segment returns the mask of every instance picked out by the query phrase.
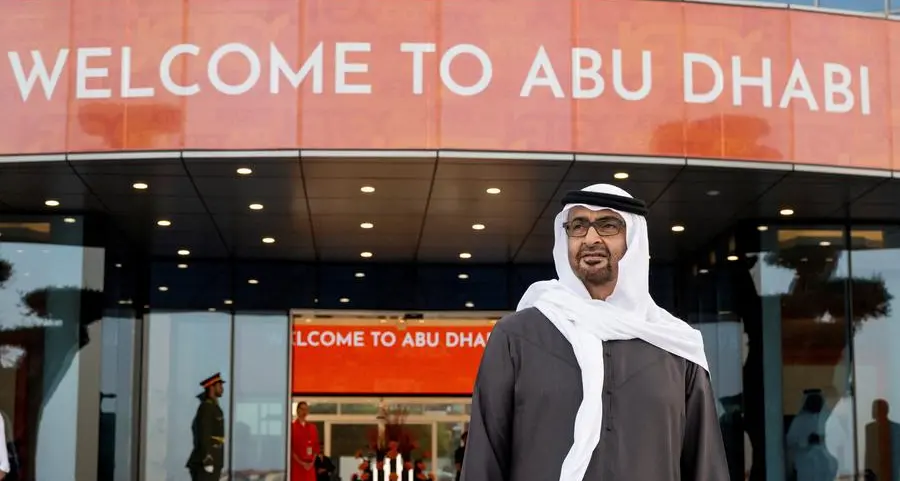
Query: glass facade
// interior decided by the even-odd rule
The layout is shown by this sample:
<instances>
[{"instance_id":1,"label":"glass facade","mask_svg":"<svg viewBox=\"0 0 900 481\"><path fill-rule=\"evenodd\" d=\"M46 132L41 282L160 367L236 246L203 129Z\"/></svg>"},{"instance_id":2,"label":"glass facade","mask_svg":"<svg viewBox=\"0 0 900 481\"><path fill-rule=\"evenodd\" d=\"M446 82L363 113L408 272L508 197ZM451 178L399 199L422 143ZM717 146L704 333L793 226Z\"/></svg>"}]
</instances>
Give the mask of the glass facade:
<instances>
[{"instance_id":1,"label":"glass facade","mask_svg":"<svg viewBox=\"0 0 900 481\"><path fill-rule=\"evenodd\" d=\"M283 475L286 471L288 384L287 315L232 314L228 312L155 312L151 311L145 322L146 333L144 407L144 479L188 479L185 465L192 448L191 424L198 407L199 381L219 372L227 382L219 404L223 411L226 430L226 468L232 479L244 479L253 476Z\"/></svg>"},{"instance_id":2,"label":"glass facade","mask_svg":"<svg viewBox=\"0 0 900 481\"><path fill-rule=\"evenodd\" d=\"M224 413L227 438L231 438L233 412L231 408L233 376L231 370L232 320L230 314L214 312L150 312L145 323L146 364L144 399L144 479L186 479L187 473L185 466L192 448L191 425L199 403L196 397L201 391L199 383L219 371L228 384L220 403Z\"/></svg>"},{"instance_id":3,"label":"glass facade","mask_svg":"<svg viewBox=\"0 0 900 481\"><path fill-rule=\"evenodd\" d=\"M13 468L21 479L97 479L100 474L97 461L99 456L110 456L108 451L99 449L99 439L111 434L108 415L116 410L101 393L117 381L111 377L100 377L103 350L111 341L103 337L104 311L104 248L93 246L85 217L0 217L0 411L7 429L8 448L13 454Z\"/></svg>"},{"instance_id":4,"label":"glass facade","mask_svg":"<svg viewBox=\"0 0 900 481\"><path fill-rule=\"evenodd\" d=\"M462 310L468 301L477 309L509 311L529 283L553 275L551 266L353 265L142 259L118 248L109 227L91 217L0 218L0 392L0 411L7 423L17 468L26 480L188 480L185 464L191 449L191 422L198 405L199 381L219 371L228 383L221 401L227 436L225 473L229 479L284 479L293 399L290 390L290 309L319 307L401 311ZM816 479L900 479L900 356L894 346L900 337L900 323L894 301L900 289L900 225L774 224L742 223L681 264L653 265L652 288L659 302L698 327L705 336L732 479L796 480L815 470ZM368 433L376 426L377 400L312 401L310 412L335 463L343 457L346 472L360 447L347 433ZM434 451L416 453L445 478L453 474L452 456L464 428L463 398L456 404L410 404L419 438L428 439ZM440 412L447 420L428 417Z\"/></svg>"},{"instance_id":5,"label":"glass facade","mask_svg":"<svg viewBox=\"0 0 900 481\"><path fill-rule=\"evenodd\" d=\"M732 479L776 480L815 479L900 479L900 425L890 408L900 394L894 381L898 355L893 353L900 324L892 307L897 288L899 228L874 225L771 225L750 222L737 228L684 269L688 281L677 310L700 327L706 340Z\"/></svg>"},{"instance_id":6,"label":"glass facade","mask_svg":"<svg viewBox=\"0 0 900 481\"><path fill-rule=\"evenodd\" d=\"M900 389L900 354L895 347L900 336L900 315L893 302L900 293L900 226L874 226L865 228L853 227L850 232L851 239L857 239L849 256L855 299L851 306L854 320L852 345L854 373L855 420L852 425L855 434L857 467L864 473L874 475L874 479L900 479Z\"/></svg>"},{"instance_id":7,"label":"glass facade","mask_svg":"<svg viewBox=\"0 0 900 481\"><path fill-rule=\"evenodd\" d=\"M234 414L233 455L235 476L268 476L286 473L287 431L285 427L289 405L289 339L285 334L290 327L287 315L271 314L240 314L234 316Z\"/></svg>"}]
</instances>

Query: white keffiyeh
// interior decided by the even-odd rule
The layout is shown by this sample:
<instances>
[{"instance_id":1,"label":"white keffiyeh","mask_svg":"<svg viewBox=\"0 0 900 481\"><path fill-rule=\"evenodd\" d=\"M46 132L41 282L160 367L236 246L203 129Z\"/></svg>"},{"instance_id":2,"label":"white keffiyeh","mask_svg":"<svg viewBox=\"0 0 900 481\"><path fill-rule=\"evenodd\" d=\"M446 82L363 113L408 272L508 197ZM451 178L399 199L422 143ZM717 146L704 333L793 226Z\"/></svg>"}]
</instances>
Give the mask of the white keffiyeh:
<instances>
[{"instance_id":1,"label":"white keffiyeh","mask_svg":"<svg viewBox=\"0 0 900 481\"><path fill-rule=\"evenodd\" d=\"M586 287L576 276L569 263L568 240L563 225L571 208L581 206L597 211L608 207L568 203L556 217L554 226L555 240L553 254L558 280L541 281L530 286L520 301L517 310L535 307L547 317L571 344L581 371L583 390L583 398L576 415L574 431L574 442L563 462L559 481L582 481L601 434L604 372L603 341L639 339L696 364L708 371L708 365L700 332L656 305L649 292L649 244L646 219L641 216L612 209L625 219L627 251L618 263L618 277L613 294L604 301L592 299ZM599 184L582 189L588 191L630 197L623 189L607 184Z\"/></svg>"}]
</instances>

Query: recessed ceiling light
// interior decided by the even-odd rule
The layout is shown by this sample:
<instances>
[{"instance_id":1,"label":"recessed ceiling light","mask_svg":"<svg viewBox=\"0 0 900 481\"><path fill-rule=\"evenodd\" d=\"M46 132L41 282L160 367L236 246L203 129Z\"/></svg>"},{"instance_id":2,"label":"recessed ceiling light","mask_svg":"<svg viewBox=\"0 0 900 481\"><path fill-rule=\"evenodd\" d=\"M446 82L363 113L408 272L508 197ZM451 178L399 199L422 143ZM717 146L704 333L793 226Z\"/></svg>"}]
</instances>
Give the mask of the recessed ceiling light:
<instances>
[{"instance_id":1,"label":"recessed ceiling light","mask_svg":"<svg viewBox=\"0 0 900 481\"><path fill-rule=\"evenodd\" d=\"M216 308L210 307L212 308L208 308L208 311L211 312L216 312Z\"/></svg>"},{"instance_id":2,"label":"recessed ceiling light","mask_svg":"<svg viewBox=\"0 0 900 481\"><path fill-rule=\"evenodd\" d=\"M369 222L364 222L360 224L360 227L364 229L370 229L374 228L374 224Z\"/></svg>"},{"instance_id":3,"label":"recessed ceiling light","mask_svg":"<svg viewBox=\"0 0 900 481\"><path fill-rule=\"evenodd\" d=\"M262 242L266 244L270 244L275 243L275 239L272 237L264 237L263 239L262 237Z\"/></svg>"},{"instance_id":4,"label":"recessed ceiling light","mask_svg":"<svg viewBox=\"0 0 900 481\"><path fill-rule=\"evenodd\" d=\"M229 299L225 299L227 300L224 300L224 304L228 305L232 305L233 303L233 301Z\"/></svg>"},{"instance_id":5,"label":"recessed ceiling light","mask_svg":"<svg viewBox=\"0 0 900 481\"><path fill-rule=\"evenodd\" d=\"M466 308L472 308L474 307L474 303L470 301L468 302L466 302L465 305Z\"/></svg>"},{"instance_id":6,"label":"recessed ceiling light","mask_svg":"<svg viewBox=\"0 0 900 481\"><path fill-rule=\"evenodd\" d=\"M681 225L673 225L670 229L674 232L683 232L685 229L685 227Z\"/></svg>"},{"instance_id":7,"label":"recessed ceiling light","mask_svg":"<svg viewBox=\"0 0 900 481\"><path fill-rule=\"evenodd\" d=\"M141 182L135 182L132 187L137 190L145 190L149 187L147 183Z\"/></svg>"},{"instance_id":8,"label":"recessed ceiling light","mask_svg":"<svg viewBox=\"0 0 900 481\"><path fill-rule=\"evenodd\" d=\"M361 272L356 272L355 275L356 278L363 278L365 277L365 273Z\"/></svg>"},{"instance_id":9,"label":"recessed ceiling light","mask_svg":"<svg viewBox=\"0 0 900 481\"><path fill-rule=\"evenodd\" d=\"M167 227L171 226L171 221L162 219L164 220L160 220L156 222L158 226Z\"/></svg>"},{"instance_id":10,"label":"recessed ceiling light","mask_svg":"<svg viewBox=\"0 0 900 481\"><path fill-rule=\"evenodd\" d=\"M66 217L65 219L64 217L64 222L69 224L76 223L76 219L72 217Z\"/></svg>"},{"instance_id":11,"label":"recessed ceiling light","mask_svg":"<svg viewBox=\"0 0 900 481\"><path fill-rule=\"evenodd\" d=\"M831 246L831 242L829 241L821 241L819 244L819 245L824 247Z\"/></svg>"},{"instance_id":12,"label":"recessed ceiling light","mask_svg":"<svg viewBox=\"0 0 900 481\"><path fill-rule=\"evenodd\" d=\"M614 174L614 178L617 179L622 180L627 179L629 178L629 174L625 172L618 172Z\"/></svg>"},{"instance_id":13,"label":"recessed ceiling light","mask_svg":"<svg viewBox=\"0 0 900 481\"><path fill-rule=\"evenodd\" d=\"M463 279L464 280L469 278L469 275L465 273L460 273L458 276L459 279Z\"/></svg>"},{"instance_id":14,"label":"recessed ceiling light","mask_svg":"<svg viewBox=\"0 0 900 481\"><path fill-rule=\"evenodd\" d=\"M375 188L372 186L362 186L359 190L363 193L371 193L375 192Z\"/></svg>"},{"instance_id":15,"label":"recessed ceiling light","mask_svg":"<svg viewBox=\"0 0 900 481\"><path fill-rule=\"evenodd\" d=\"M255 285L259 284L259 281L256 279L248 279L248 284Z\"/></svg>"},{"instance_id":16,"label":"recessed ceiling light","mask_svg":"<svg viewBox=\"0 0 900 481\"><path fill-rule=\"evenodd\" d=\"M177 254L180 256L186 256L190 255L190 251L186 249L181 249L177 251Z\"/></svg>"},{"instance_id":17,"label":"recessed ceiling light","mask_svg":"<svg viewBox=\"0 0 900 481\"><path fill-rule=\"evenodd\" d=\"M166 286L159 286L158 289L159 291L164 292L168 291L168 287Z\"/></svg>"},{"instance_id":18,"label":"recessed ceiling light","mask_svg":"<svg viewBox=\"0 0 900 481\"><path fill-rule=\"evenodd\" d=\"M245 167L241 167L236 170L237 174L242 175L249 175L253 173L252 169Z\"/></svg>"},{"instance_id":19,"label":"recessed ceiling light","mask_svg":"<svg viewBox=\"0 0 900 481\"><path fill-rule=\"evenodd\" d=\"M492 195L497 195L501 193L501 189L495 187L491 187L486 189L486 193Z\"/></svg>"},{"instance_id":20,"label":"recessed ceiling light","mask_svg":"<svg viewBox=\"0 0 900 481\"><path fill-rule=\"evenodd\" d=\"M45 201L45 205L51 207L56 207L60 205L60 202L57 200L53 199L49 199Z\"/></svg>"},{"instance_id":21,"label":"recessed ceiling light","mask_svg":"<svg viewBox=\"0 0 900 481\"><path fill-rule=\"evenodd\" d=\"M116 268L121 268L122 266L122 264L120 263L118 263L116 264L115 265Z\"/></svg>"},{"instance_id":22,"label":"recessed ceiling light","mask_svg":"<svg viewBox=\"0 0 900 481\"><path fill-rule=\"evenodd\" d=\"M727 255L727 260L730 261L736 261L739 259L738 256L734 255L729 255L728 257Z\"/></svg>"},{"instance_id":23,"label":"recessed ceiling light","mask_svg":"<svg viewBox=\"0 0 900 481\"><path fill-rule=\"evenodd\" d=\"M698 272L701 274L707 274L709 272L708 269L707 269L703 268L705 269L700 269Z\"/></svg>"},{"instance_id":24,"label":"recessed ceiling light","mask_svg":"<svg viewBox=\"0 0 900 481\"><path fill-rule=\"evenodd\" d=\"M720 194L720 191L716 190L711 190L706 192L707 195L712 197L717 196Z\"/></svg>"},{"instance_id":25,"label":"recessed ceiling light","mask_svg":"<svg viewBox=\"0 0 900 481\"><path fill-rule=\"evenodd\" d=\"M360 256L364 258L369 258L373 257L373 253L371 252L365 251L360 253Z\"/></svg>"},{"instance_id":26,"label":"recessed ceiling light","mask_svg":"<svg viewBox=\"0 0 900 481\"><path fill-rule=\"evenodd\" d=\"M176 266L180 269L186 269L188 268L188 264L179 264Z\"/></svg>"},{"instance_id":27,"label":"recessed ceiling light","mask_svg":"<svg viewBox=\"0 0 900 481\"><path fill-rule=\"evenodd\" d=\"M459 254L459 258L464 259L470 259L472 256L472 254L467 252L463 252Z\"/></svg>"},{"instance_id":28,"label":"recessed ceiling light","mask_svg":"<svg viewBox=\"0 0 900 481\"><path fill-rule=\"evenodd\" d=\"M758 231L763 232L768 231L768 226L764 225L760 225L756 227Z\"/></svg>"},{"instance_id":29,"label":"recessed ceiling light","mask_svg":"<svg viewBox=\"0 0 900 481\"><path fill-rule=\"evenodd\" d=\"M255 203L254 204L250 204L249 207L252 210L261 210L265 207L261 204Z\"/></svg>"},{"instance_id":30,"label":"recessed ceiling light","mask_svg":"<svg viewBox=\"0 0 900 481\"><path fill-rule=\"evenodd\" d=\"M341 303L349 303L350 301L350 299L348 298L340 298L339 301Z\"/></svg>"},{"instance_id":31,"label":"recessed ceiling light","mask_svg":"<svg viewBox=\"0 0 900 481\"><path fill-rule=\"evenodd\" d=\"M784 208L779 211L780 215L785 216L790 216L794 214L794 210L789 208Z\"/></svg>"}]
</instances>

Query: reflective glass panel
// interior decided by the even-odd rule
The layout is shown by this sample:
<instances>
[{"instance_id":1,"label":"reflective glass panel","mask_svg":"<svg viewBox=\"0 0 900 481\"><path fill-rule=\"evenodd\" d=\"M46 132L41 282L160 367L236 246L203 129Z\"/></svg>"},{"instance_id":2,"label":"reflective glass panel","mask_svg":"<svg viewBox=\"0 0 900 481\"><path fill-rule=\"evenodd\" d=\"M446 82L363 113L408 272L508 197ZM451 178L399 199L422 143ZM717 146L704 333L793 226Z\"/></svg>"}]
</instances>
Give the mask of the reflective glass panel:
<instances>
[{"instance_id":1,"label":"reflective glass panel","mask_svg":"<svg viewBox=\"0 0 900 481\"><path fill-rule=\"evenodd\" d=\"M900 228L855 227L852 232L854 242L850 266L853 274L854 345L856 412L857 455L860 472L870 479L895 481L900 479L900 351L896 348L900 340L900 313L896 307L900 292Z\"/></svg>"},{"instance_id":2,"label":"reflective glass panel","mask_svg":"<svg viewBox=\"0 0 900 481\"><path fill-rule=\"evenodd\" d=\"M854 453L851 352L848 335L851 324L858 319L855 314L850 317L847 308L849 258L842 228L822 227L784 227L771 230L764 235L766 252L760 253L753 274L763 305L763 327L767 407L766 414L767 467L771 476L782 466L784 479L829 479L855 475ZM780 357L780 387L776 383L778 377L778 357Z\"/></svg>"},{"instance_id":3,"label":"reflective glass panel","mask_svg":"<svg viewBox=\"0 0 900 481\"><path fill-rule=\"evenodd\" d=\"M442 481L455 481L458 468L456 460L460 452L464 448L461 444L461 437L466 429L465 423L459 422L436 422L437 432L437 443L435 457L435 466L432 467L437 480Z\"/></svg>"},{"instance_id":4,"label":"reflective glass panel","mask_svg":"<svg viewBox=\"0 0 900 481\"><path fill-rule=\"evenodd\" d=\"M233 386L234 418L232 441L232 454L234 475L238 477L285 475L286 471L286 455L289 413L288 370L288 317L286 313L270 315L239 314L235 316L234 363L234 382Z\"/></svg>"},{"instance_id":5,"label":"reflective glass panel","mask_svg":"<svg viewBox=\"0 0 900 481\"><path fill-rule=\"evenodd\" d=\"M371 456L370 447L377 438L378 430L378 425L374 423L344 424L332 423L331 428L331 439L330 456L337 469L338 476L342 479L349 479L359 471L360 460L358 455Z\"/></svg>"},{"instance_id":6,"label":"reflective glass panel","mask_svg":"<svg viewBox=\"0 0 900 481\"><path fill-rule=\"evenodd\" d=\"M146 322L145 341L145 358L146 374L144 412L144 479L177 481L190 479L187 467L194 443L192 425L200 403L201 381L219 372L226 382L223 396L218 403L223 412L227 454L229 421L231 414L230 393L232 380L230 373L231 331L231 314L218 312L152 312Z\"/></svg>"},{"instance_id":7,"label":"reflective glass panel","mask_svg":"<svg viewBox=\"0 0 900 481\"><path fill-rule=\"evenodd\" d=\"M53 218L31 221L0 221L0 413L6 424L8 449L14 451L13 469L17 471L19 479L35 479L39 481L72 481L80 479L97 479L100 373L101 333L99 321L103 316L104 249L81 247L83 217Z\"/></svg>"},{"instance_id":8,"label":"reflective glass panel","mask_svg":"<svg viewBox=\"0 0 900 481\"><path fill-rule=\"evenodd\" d=\"M885 0L819 0L818 5L819 7L859 12L881 14L885 13Z\"/></svg>"}]
</instances>

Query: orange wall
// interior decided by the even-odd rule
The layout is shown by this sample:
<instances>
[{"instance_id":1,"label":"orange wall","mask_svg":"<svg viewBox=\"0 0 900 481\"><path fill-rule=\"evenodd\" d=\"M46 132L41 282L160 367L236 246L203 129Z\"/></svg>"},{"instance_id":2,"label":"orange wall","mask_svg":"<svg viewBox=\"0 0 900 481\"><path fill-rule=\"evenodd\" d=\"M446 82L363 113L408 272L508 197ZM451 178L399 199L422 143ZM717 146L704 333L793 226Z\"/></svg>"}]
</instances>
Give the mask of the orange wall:
<instances>
[{"instance_id":1,"label":"orange wall","mask_svg":"<svg viewBox=\"0 0 900 481\"><path fill-rule=\"evenodd\" d=\"M891 92L900 75L899 23L810 12L669 2L597 0L457 0L445 2L414 0L228 0L206 1L160 0L13 0L0 3L0 154L163 149L265 149L269 148L390 149L406 148L551 151L743 159L900 169L900 93ZM584 48L581 64L587 71L594 51L601 58L602 94L592 93L593 81L584 81L581 98L573 98L572 47ZM470 87L483 73L475 56L464 52L450 62L453 50L482 50L492 72L481 89L453 90L441 76L442 63L454 82ZM707 102L684 93L687 86L702 94L715 85L712 71L702 62L687 70L684 62L696 54L721 65L721 94ZM254 62L226 49L215 71L224 83L241 87L255 61L258 71L245 86L227 94L209 78L216 51L229 44L250 54ZM321 62L296 89L279 70L270 49L294 71L321 52ZM735 101L735 61L745 75L759 76L766 64L770 70L770 100L761 87L737 87L742 99ZM522 90L536 61L551 65L558 83L538 82L529 93ZM38 80L24 96L37 53L44 62L53 92L46 92ZM412 53L400 51L405 42L427 49L417 66ZM343 85L336 71L340 56L348 66ZM197 54L171 49L185 43ZM272 92L273 65L278 89ZM622 87L634 93L625 100ZM649 70L641 66L645 51Z\"/></svg>"}]
</instances>

